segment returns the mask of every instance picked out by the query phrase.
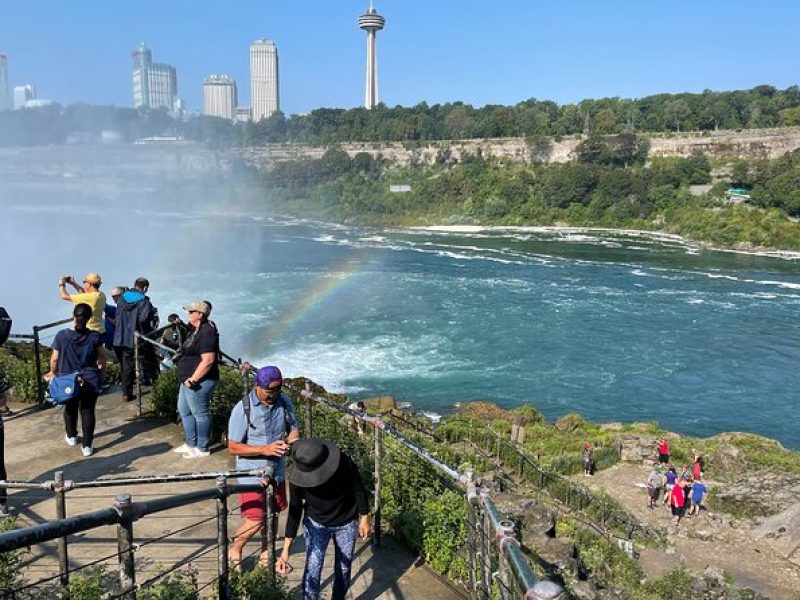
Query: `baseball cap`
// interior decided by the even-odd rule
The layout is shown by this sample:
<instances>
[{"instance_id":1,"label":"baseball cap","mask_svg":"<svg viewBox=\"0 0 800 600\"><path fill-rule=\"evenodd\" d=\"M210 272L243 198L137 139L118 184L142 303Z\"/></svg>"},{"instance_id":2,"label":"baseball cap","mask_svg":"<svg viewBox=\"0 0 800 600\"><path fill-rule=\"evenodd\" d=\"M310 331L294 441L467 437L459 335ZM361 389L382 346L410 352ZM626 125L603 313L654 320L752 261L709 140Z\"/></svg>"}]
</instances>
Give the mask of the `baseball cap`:
<instances>
[{"instance_id":1,"label":"baseball cap","mask_svg":"<svg viewBox=\"0 0 800 600\"><path fill-rule=\"evenodd\" d=\"M200 300L202 301L195 301L183 306L186 311L189 312L197 311L206 316L210 315L211 309L207 302Z\"/></svg>"},{"instance_id":2,"label":"baseball cap","mask_svg":"<svg viewBox=\"0 0 800 600\"><path fill-rule=\"evenodd\" d=\"M266 389L271 384L278 382L282 383L283 379L281 372L276 366L266 366L259 369L256 373L254 380L256 386Z\"/></svg>"}]
</instances>

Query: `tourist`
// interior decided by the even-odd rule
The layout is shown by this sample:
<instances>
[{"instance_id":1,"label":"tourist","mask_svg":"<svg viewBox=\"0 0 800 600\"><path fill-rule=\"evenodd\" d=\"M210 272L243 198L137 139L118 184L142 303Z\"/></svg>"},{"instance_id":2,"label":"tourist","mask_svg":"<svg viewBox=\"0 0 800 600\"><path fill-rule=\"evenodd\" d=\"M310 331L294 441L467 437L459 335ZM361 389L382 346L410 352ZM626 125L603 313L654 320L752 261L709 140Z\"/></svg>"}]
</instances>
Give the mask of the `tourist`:
<instances>
[{"instance_id":1,"label":"tourist","mask_svg":"<svg viewBox=\"0 0 800 600\"><path fill-rule=\"evenodd\" d=\"M697 450L693 450L694 457L694 461L692 465L692 473L693 479L697 480L702 478L703 474L703 464L704 462L702 457Z\"/></svg>"},{"instance_id":2,"label":"tourist","mask_svg":"<svg viewBox=\"0 0 800 600\"><path fill-rule=\"evenodd\" d=\"M187 320L191 328L189 335L182 345L177 364L178 377L180 382L178 401L178 409L184 429L185 444L174 450L184 453L184 458L192 459L209 456L208 444L212 426L210 410L210 400L219 381L219 368L218 364L219 348L218 331L207 321L211 310L207 302L197 301L184 306L188 314Z\"/></svg>"},{"instance_id":3,"label":"tourist","mask_svg":"<svg viewBox=\"0 0 800 600\"><path fill-rule=\"evenodd\" d=\"M284 456L299 437L299 424L290 399L281 393L283 379L280 370L273 365L258 369L254 378L254 389L235 405L230 415L228 427L228 451L236 457L236 470L265 470L274 486L274 503L273 508L275 517L287 507ZM268 542L264 533L265 520L266 490L256 492L247 492L240 495L240 509L244 520L236 531L230 549L229 556L234 566L239 568L245 544L258 530L262 531L259 563L266 567L269 561ZM242 478L240 484L259 484L259 478ZM242 366L246 372L250 366L246 363Z\"/></svg>"},{"instance_id":4,"label":"tourist","mask_svg":"<svg viewBox=\"0 0 800 600\"><path fill-rule=\"evenodd\" d=\"M79 304L73 309L74 329L60 330L53 341L50 359L50 372L44 377L48 381L57 376L67 375L78 372L80 376L80 384L76 395L67 401L64 405L65 438L68 445L73 446L78 445L77 422L80 414L82 435L81 442L83 456L87 457L93 454L93 441L95 426L95 408L98 395L102 382L102 371L105 367L105 356L102 345L102 336L97 332L88 329L88 323L94 314L89 304Z\"/></svg>"},{"instance_id":5,"label":"tourist","mask_svg":"<svg viewBox=\"0 0 800 600\"><path fill-rule=\"evenodd\" d=\"M658 439L657 443L658 453L658 459L659 463L665 464L665 465L669 463L670 452L669 443L664 437Z\"/></svg>"},{"instance_id":6,"label":"tourist","mask_svg":"<svg viewBox=\"0 0 800 600\"><path fill-rule=\"evenodd\" d=\"M136 371L134 347L137 342L135 338L135 333L146 334L156 329L158 324L158 314L146 294L150 285L147 279L140 277L134 283L133 288L126 291L117 299L115 333L113 343L115 352L120 359L123 400L127 402L135 399L133 392ZM151 346L145 342L139 347L144 351L144 345ZM142 360L143 366L146 361Z\"/></svg>"},{"instance_id":7,"label":"tourist","mask_svg":"<svg viewBox=\"0 0 800 600\"><path fill-rule=\"evenodd\" d=\"M693 483L691 487L691 506L689 512L689 516L698 515L703 508L703 501L707 492L707 488L703 483L701 478L697 478Z\"/></svg>"},{"instance_id":8,"label":"tourist","mask_svg":"<svg viewBox=\"0 0 800 600\"><path fill-rule=\"evenodd\" d=\"M677 527L684 513L686 502L686 496L684 490L686 483L683 479L678 479L676 483L671 490L669 498L669 503L673 517L673 524Z\"/></svg>"},{"instance_id":9,"label":"tourist","mask_svg":"<svg viewBox=\"0 0 800 600\"><path fill-rule=\"evenodd\" d=\"M350 585L351 569L356 537L366 539L370 532L369 510L366 491L355 463L332 442L311 438L297 441L292 449L293 464L289 472L290 502L282 551L276 566L279 573L285 574L290 571L289 556L291 546L302 518L306 549L306 557L302 583L304 600L317 600L320 594L321 576L326 549L332 537L335 545L332 600L343 600Z\"/></svg>"},{"instance_id":10,"label":"tourist","mask_svg":"<svg viewBox=\"0 0 800 600\"><path fill-rule=\"evenodd\" d=\"M582 460L583 464L584 476L591 476L593 467L593 458L592 449L590 444L586 443L583 447Z\"/></svg>"},{"instance_id":11,"label":"tourist","mask_svg":"<svg viewBox=\"0 0 800 600\"><path fill-rule=\"evenodd\" d=\"M656 507L660 494L662 481L661 470L657 462L654 462L652 469L646 481L648 496L648 508L652 509Z\"/></svg>"},{"instance_id":12,"label":"tourist","mask_svg":"<svg viewBox=\"0 0 800 600\"><path fill-rule=\"evenodd\" d=\"M675 468L670 465L665 474L665 492L663 500L663 504L666 505L677 480L677 474Z\"/></svg>"},{"instance_id":13,"label":"tourist","mask_svg":"<svg viewBox=\"0 0 800 600\"><path fill-rule=\"evenodd\" d=\"M358 401L348 405L348 409L352 410L355 414L352 416L352 420L350 422L351 429L356 432L359 436L363 436L366 431L364 418L367 414L366 411L366 407L363 401Z\"/></svg>"},{"instance_id":14,"label":"tourist","mask_svg":"<svg viewBox=\"0 0 800 600\"><path fill-rule=\"evenodd\" d=\"M61 298L76 305L81 304L85 304L89 305L92 311L92 315L87 325L88 329L102 334L106 333L103 319L106 300L104 293L100 291L102 280L98 273L90 272L84 278L82 283L84 287L80 287L72 275L66 275L61 277L59 281L59 291ZM69 294L66 290L67 283L73 286L77 293L73 294Z\"/></svg>"},{"instance_id":15,"label":"tourist","mask_svg":"<svg viewBox=\"0 0 800 600\"><path fill-rule=\"evenodd\" d=\"M167 319L169 324L163 331L159 341L160 344L176 352L178 351L185 340L188 336L189 332L189 327L180 319L179 315L174 313L169 315ZM164 351L163 358L169 358L169 353ZM210 303L207 303L211 311Z\"/></svg>"}]
</instances>

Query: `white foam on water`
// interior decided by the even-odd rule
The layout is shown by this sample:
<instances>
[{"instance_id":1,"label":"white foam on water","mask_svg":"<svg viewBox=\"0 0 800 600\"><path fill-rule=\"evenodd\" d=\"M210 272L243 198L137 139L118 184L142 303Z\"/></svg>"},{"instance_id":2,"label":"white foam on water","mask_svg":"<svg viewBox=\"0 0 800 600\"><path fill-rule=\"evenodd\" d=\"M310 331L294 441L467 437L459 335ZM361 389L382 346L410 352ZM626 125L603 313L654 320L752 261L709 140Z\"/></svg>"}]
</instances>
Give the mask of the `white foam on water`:
<instances>
[{"instance_id":1,"label":"white foam on water","mask_svg":"<svg viewBox=\"0 0 800 600\"><path fill-rule=\"evenodd\" d=\"M298 341L298 345L287 347L282 345L275 348L274 355L261 358L260 364L277 364L286 377L306 376L330 391L340 393L355 393L364 389L352 382L362 379L379 380L434 378L464 367L464 362L456 357L449 341L435 335L424 335L410 339L395 334L378 336L369 340L331 343Z\"/></svg>"}]
</instances>

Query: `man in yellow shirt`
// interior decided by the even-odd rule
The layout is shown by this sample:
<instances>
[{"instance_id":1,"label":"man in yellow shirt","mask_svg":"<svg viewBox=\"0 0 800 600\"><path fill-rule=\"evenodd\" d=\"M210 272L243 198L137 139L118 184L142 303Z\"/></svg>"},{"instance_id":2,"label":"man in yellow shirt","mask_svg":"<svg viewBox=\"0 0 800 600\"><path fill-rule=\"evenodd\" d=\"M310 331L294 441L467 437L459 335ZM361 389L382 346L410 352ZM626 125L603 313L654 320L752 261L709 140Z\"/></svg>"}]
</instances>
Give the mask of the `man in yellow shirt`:
<instances>
[{"instance_id":1,"label":"man in yellow shirt","mask_svg":"<svg viewBox=\"0 0 800 600\"><path fill-rule=\"evenodd\" d=\"M62 299L72 302L76 305L83 303L88 304L92 309L92 316L87 325L88 329L102 334L106 333L103 319L106 302L106 298L103 292L99 291L102 281L98 273L90 272L85 277L83 281L83 287L80 287L74 278L70 275L62 276L59 283L59 291ZM78 293L74 294L69 294L66 290L67 283L73 286Z\"/></svg>"}]
</instances>

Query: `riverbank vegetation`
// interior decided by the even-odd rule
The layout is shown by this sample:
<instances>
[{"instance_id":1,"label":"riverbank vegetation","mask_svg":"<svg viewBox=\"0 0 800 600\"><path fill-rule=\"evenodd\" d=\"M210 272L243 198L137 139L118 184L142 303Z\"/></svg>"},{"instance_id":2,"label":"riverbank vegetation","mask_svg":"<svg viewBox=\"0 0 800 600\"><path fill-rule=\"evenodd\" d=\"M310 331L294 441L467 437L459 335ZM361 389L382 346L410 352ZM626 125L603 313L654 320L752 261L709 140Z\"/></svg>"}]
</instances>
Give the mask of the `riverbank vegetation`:
<instances>
[{"instance_id":1,"label":"riverbank vegetation","mask_svg":"<svg viewBox=\"0 0 800 600\"><path fill-rule=\"evenodd\" d=\"M277 210L307 217L380 226L446 225L453 224L514 226L561 225L651 230L678 234L697 241L724 247L800 249L800 155L798 150L775 160L731 161L714 170L707 156L698 153L687 157L659 157L646 162L646 140L631 134L588 138L578 148L576 161L565 164L511 164L470 156L455 164L445 152L440 152L435 164L399 167L361 152L352 158L338 148L329 149L320 159L303 159L276 164L272 170L262 174L262 183ZM745 187L752 197L748 204L727 204L724 192L731 186ZM393 193L390 186L399 184L411 187L407 193ZM707 185L710 189L699 193L691 186Z\"/></svg>"},{"instance_id":2,"label":"riverbank vegetation","mask_svg":"<svg viewBox=\"0 0 800 600\"><path fill-rule=\"evenodd\" d=\"M562 105L546 100L528 99L513 105L490 105L476 107L460 102L430 105L424 102L411 107L379 105L373 110L320 108L307 114L285 115L279 112L257 123L239 123L219 118L199 116L184 119L171 116L166 110L137 110L129 108L80 104L67 106L53 105L14 111L0 111L0 146L37 145L92 141L103 133L113 132L119 140L129 141L148 136L173 135L218 146L256 146L268 143L299 143L327 145L349 141L418 141L587 134L603 135L634 131L653 133L775 127L800 125L800 87L794 85L782 91L770 85L760 85L748 90L653 95L637 99L609 98L583 100L579 103Z\"/></svg>"}]
</instances>

